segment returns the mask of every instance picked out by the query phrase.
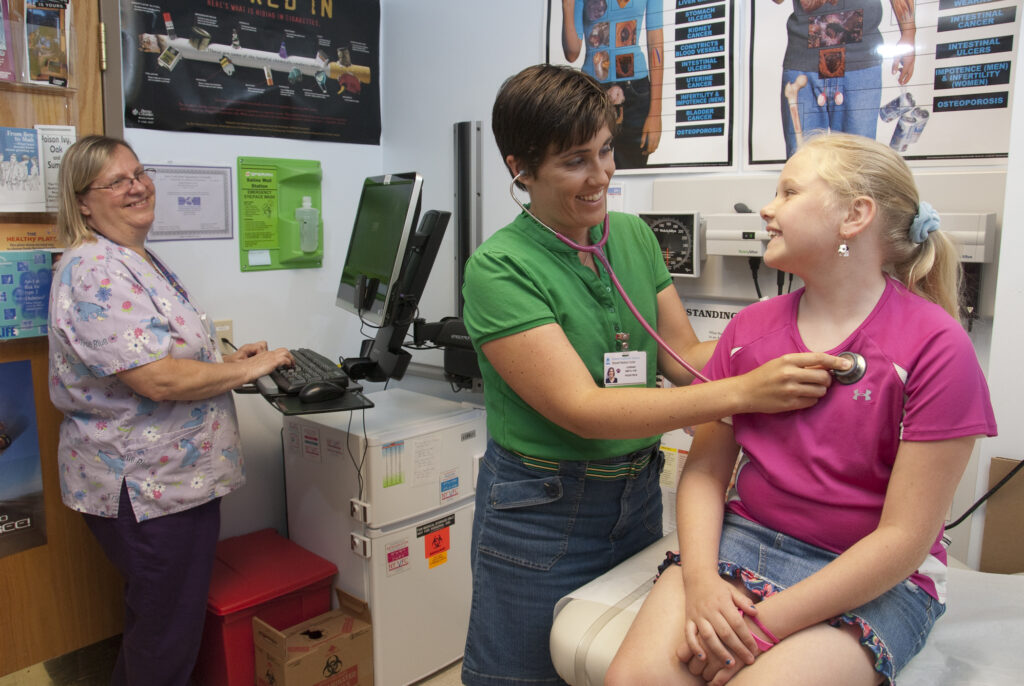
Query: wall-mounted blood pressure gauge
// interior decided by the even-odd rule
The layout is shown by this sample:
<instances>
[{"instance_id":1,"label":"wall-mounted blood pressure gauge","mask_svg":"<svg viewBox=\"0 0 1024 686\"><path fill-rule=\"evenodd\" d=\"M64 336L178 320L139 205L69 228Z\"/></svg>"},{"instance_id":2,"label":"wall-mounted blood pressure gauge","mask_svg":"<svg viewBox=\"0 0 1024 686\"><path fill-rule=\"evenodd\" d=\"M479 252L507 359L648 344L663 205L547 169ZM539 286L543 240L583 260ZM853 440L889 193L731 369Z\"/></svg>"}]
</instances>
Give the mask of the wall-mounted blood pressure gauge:
<instances>
[{"instance_id":1,"label":"wall-mounted blood pressure gauge","mask_svg":"<svg viewBox=\"0 0 1024 686\"><path fill-rule=\"evenodd\" d=\"M640 218L648 224L656 236L670 274L681 277L699 277L701 264L703 257L701 246L701 219L699 213L639 213Z\"/></svg>"}]
</instances>

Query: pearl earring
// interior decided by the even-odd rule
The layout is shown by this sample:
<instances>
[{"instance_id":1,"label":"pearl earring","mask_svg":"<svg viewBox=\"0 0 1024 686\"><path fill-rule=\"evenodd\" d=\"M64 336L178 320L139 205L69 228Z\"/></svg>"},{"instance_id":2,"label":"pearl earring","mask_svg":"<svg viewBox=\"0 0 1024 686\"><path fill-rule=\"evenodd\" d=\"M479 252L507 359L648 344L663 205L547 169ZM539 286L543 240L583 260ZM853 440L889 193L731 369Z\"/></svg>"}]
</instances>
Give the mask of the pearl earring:
<instances>
[{"instance_id":1,"label":"pearl earring","mask_svg":"<svg viewBox=\"0 0 1024 686\"><path fill-rule=\"evenodd\" d=\"M849 257L850 253L848 245L844 240L839 246L837 252L840 257Z\"/></svg>"}]
</instances>

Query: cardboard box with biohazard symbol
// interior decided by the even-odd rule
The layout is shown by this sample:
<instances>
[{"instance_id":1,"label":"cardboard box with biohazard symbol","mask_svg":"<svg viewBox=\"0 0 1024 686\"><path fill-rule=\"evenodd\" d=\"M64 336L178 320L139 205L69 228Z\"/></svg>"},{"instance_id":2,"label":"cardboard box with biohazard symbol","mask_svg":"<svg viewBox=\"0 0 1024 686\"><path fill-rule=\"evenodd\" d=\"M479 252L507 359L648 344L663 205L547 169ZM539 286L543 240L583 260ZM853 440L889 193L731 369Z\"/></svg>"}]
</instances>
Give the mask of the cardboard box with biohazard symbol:
<instances>
[{"instance_id":1,"label":"cardboard box with biohazard symbol","mask_svg":"<svg viewBox=\"0 0 1024 686\"><path fill-rule=\"evenodd\" d=\"M372 631L366 604L338 590L343 607L280 631L275 629L257 617L253 617L253 631L255 654L255 686L373 686Z\"/></svg>"}]
</instances>

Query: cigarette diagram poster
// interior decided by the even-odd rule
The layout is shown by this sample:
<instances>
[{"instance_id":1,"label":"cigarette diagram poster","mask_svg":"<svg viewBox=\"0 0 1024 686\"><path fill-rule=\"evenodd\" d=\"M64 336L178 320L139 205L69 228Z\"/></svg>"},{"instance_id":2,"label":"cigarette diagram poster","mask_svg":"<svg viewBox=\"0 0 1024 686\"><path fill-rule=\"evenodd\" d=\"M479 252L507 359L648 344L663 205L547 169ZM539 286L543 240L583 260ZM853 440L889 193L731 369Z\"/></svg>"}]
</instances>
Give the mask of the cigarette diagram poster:
<instances>
[{"instance_id":1,"label":"cigarette diagram poster","mask_svg":"<svg viewBox=\"0 0 1024 686\"><path fill-rule=\"evenodd\" d=\"M562 2L549 1L548 62L574 65L600 82L616 108L619 129L615 141L616 169L622 171L676 167L729 167L733 165L734 90L734 57L737 53L734 0L577 0Z\"/></svg>"},{"instance_id":2,"label":"cigarette diagram poster","mask_svg":"<svg viewBox=\"0 0 1024 686\"><path fill-rule=\"evenodd\" d=\"M849 0L786 0L779 3L760 0L750 3L749 160L751 164L782 164L808 132L821 130L844 131L874 138L900 152L909 163L989 165L1008 154L1012 96L1010 88L1018 52L1021 6L1020 0Z\"/></svg>"},{"instance_id":3,"label":"cigarette diagram poster","mask_svg":"<svg viewBox=\"0 0 1024 686\"><path fill-rule=\"evenodd\" d=\"M0 363L0 386L4 391L0 396L0 558L46 544L46 534L42 475L31 367L29 360Z\"/></svg>"},{"instance_id":4,"label":"cigarette diagram poster","mask_svg":"<svg viewBox=\"0 0 1024 686\"><path fill-rule=\"evenodd\" d=\"M124 119L125 127L285 138L377 145L380 139L379 0L303 0L272 0L256 3L225 0L144 2L137 0L121 0L121 32L123 64Z\"/></svg>"}]
</instances>

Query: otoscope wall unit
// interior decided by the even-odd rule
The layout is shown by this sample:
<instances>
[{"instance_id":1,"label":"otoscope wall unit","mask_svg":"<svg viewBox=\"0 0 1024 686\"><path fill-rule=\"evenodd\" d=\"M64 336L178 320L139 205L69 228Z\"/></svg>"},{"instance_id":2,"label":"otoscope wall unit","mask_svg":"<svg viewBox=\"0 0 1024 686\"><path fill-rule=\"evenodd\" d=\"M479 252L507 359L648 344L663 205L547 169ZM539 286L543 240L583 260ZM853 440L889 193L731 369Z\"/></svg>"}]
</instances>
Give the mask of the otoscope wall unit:
<instances>
[{"instance_id":1,"label":"otoscope wall unit","mask_svg":"<svg viewBox=\"0 0 1024 686\"><path fill-rule=\"evenodd\" d=\"M705 236L707 255L754 257L762 256L770 237L765 228L764 222L758 214L752 213L714 214L703 214L706 224Z\"/></svg>"},{"instance_id":2,"label":"otoscope wall unit","mask_svg":"<svg viewBox=\"0 0 1024 686\"><path fill-rule=\"evenodd\" d=\"M941 228L957 245L961 261L969 263L991 263L994 259L996 239L996 214L991 213L941 213Z\"/></svg>"}]
</instances>

